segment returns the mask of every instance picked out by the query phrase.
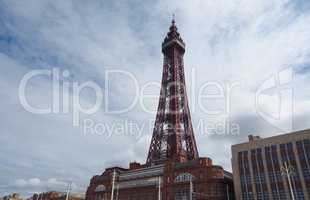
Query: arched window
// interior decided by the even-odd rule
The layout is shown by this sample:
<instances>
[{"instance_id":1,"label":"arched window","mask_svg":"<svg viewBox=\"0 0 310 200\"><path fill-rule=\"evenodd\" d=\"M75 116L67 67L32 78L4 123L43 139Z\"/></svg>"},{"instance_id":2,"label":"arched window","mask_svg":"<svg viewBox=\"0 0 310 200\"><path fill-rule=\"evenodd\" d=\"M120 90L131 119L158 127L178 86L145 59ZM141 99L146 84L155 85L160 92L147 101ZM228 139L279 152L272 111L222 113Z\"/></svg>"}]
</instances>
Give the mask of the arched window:
<instances>
[{"instance_id":1,"label":"arched window","mask_svg":"<svg viewBox=\"0 0 310 200\"><path fill-rule=\"evenodd\" d=\"M106 191L106 187L103 185L99 185L95 188L95 192L101 192Z\"/></svg>"},{"instance_id":2,"label":"arched window","mask_svg":"<svg viewBox=\"0 0 310 200\"><path fill-rule=\"evenodd\" d=\"M174 182L189 182L190 180L194 180L195 177L191 174L189 173L182 173L180 174L175 178Z\"/></svg>"}]
</instances>

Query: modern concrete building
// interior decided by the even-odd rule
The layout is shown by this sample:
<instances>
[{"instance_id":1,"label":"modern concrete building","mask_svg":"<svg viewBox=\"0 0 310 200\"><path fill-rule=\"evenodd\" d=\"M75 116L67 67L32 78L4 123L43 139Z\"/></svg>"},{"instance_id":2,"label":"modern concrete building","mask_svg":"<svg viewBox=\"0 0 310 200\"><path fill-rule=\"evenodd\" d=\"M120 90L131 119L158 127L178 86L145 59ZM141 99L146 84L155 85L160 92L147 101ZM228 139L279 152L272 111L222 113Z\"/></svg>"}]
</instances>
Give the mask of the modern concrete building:
<instances>
[{"instance_id":1,"label":"modern concrete building","mask_svg":"<svg viewBox=\"0 0 310 200\"><path fill-rule=\"evenodd\" d=\"M300 200L303 199L310 199L310 129L263 139L257 136L249 136L249 141L245 143L234 145L232 147L232 157L233 177L236 199L248 200L271 199L277 200L292 199Z\"/></svg>"}]
</instances>

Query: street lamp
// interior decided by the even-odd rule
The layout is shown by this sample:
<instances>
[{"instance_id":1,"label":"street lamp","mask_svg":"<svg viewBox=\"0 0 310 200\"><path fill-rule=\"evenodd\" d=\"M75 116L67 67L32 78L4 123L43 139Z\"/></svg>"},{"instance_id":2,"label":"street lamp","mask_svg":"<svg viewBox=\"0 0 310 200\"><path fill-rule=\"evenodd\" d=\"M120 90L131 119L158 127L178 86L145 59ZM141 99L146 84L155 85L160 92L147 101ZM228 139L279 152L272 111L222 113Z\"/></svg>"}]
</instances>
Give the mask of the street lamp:
<instances>
[{"instance_id":1,"label":"street lamp","mask_svg":"<svg viewBox=\"0 0 310 200\"><path fill-rule=\"evenodd\" d=\"M293 200L295 200L294 192L293 190L291 178L291 175L294 175L294 168L290 165L287 164L287 162L284 162L283 166L281 168L281 174L282 176L286 176L287 177L289 186L292 199Z\"/></svg>"}]
</instances>

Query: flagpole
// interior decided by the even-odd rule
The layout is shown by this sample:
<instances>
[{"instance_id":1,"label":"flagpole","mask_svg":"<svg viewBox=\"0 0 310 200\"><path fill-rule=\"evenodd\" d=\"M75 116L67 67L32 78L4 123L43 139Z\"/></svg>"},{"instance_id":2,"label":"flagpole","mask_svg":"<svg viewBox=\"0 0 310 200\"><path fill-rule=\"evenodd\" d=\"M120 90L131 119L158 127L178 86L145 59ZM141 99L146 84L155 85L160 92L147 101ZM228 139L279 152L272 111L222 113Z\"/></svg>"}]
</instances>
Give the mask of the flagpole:
<instances>
[{"instance_id":1,"label":"flagpole","mask_svg":"<svg viewBox=\"0 0 310 200\"><path fill-rule=\"evenodd\" d=\"M192 175L190 178L190 200L192 200L193 190Z\"/></svg>"},{"instance_id":2,"label":"flagpole","mask_svg":"<svg viewBox=\"0 0 310 200\"><path fill-rule=\"evenodd\" d=\"M230 200L229 191L229 187L227 183L226 187L227 199L228 200Z\"/></svg>"},{"instance_id":3,"label":"flagpole","mask_svg":"<svg viewBox=\"0 0 310 200\"><path fill-rule=\"evenodd\" d=\"M114 191L115 183L115 179L116 173L114 168L112 183L112 187L111 196L111 200L115 199L114 198Z\"/></svg>"},{"instance_id":4,"label":"flagpole","mask_svg":"<svg viewBox=\"0 0 310 200\"><path fill-rule=\"evenodd\" d=\"M159 177L158 190L158 200L161 200L161 177Z\"/></svg>"}]
</instances>

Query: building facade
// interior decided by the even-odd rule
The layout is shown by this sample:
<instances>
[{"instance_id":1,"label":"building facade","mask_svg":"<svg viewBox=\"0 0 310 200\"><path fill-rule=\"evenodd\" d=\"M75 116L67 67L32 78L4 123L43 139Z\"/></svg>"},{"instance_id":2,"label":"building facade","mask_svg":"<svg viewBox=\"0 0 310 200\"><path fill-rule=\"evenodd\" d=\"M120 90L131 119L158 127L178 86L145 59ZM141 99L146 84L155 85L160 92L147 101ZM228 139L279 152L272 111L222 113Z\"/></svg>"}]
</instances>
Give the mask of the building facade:
<instances>
[{"instance_id":1,"label":"building facade","mask_svg":"<svg viewBox=\"0 0 310 200\"><path fill-rule=\"evenodd\" d=\"M162 79L159 102L153 133L147 159L145 164L135 163L130 163L128 168L114 167L106 169L101 175L94 176L91 180L86 193L86 200L156 200L204 200L208 199L217 200L234 199L232 178L232 174L226 171L220 166L213 165L211 158L199 157L193 130L186 91L184 69L183 56L185 52L185 44L179 34L174 20L173 20L168 33L162 44L162 52L164 56Z\"/></svg>"},{"instance_id":2,"label":"building facade","mask_svg":"<svg viewBox=\"0 0 310 200\"><path fill-rule=\"evenodd\" d=\"M302 200L306 200L310 199L310 129L263 139L257 136L249 136L249 141L245 143L234 145L232 147L232 157L233 177L236 199L249 200L256 200L267 199L280 200L291 199Z\"/></svg>"}]
</instances>

